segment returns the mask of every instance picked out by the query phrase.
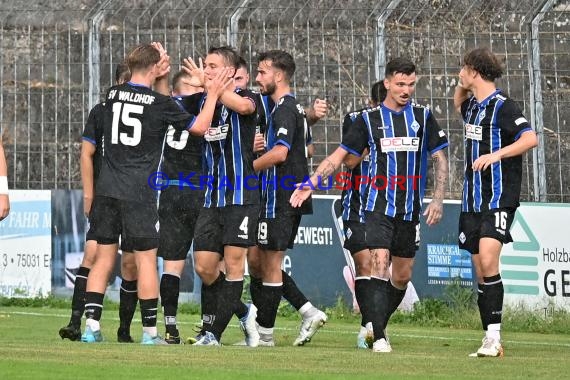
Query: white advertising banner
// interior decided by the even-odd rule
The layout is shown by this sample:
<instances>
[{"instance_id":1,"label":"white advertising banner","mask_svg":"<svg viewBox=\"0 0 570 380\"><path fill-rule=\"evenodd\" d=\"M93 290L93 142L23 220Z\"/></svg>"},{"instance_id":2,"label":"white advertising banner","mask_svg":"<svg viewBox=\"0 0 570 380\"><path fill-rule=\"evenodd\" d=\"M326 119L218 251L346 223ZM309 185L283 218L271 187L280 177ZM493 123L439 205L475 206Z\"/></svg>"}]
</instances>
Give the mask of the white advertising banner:
<instances>
[{"instance_id":1,"label":"white advertising banner","mask_svg":"<svg viewBox=\"0 0 570 380\"><path fill-rule=\"evenodd\" d=\"M0 296L7 297L46 297L51 291L51 192L42 190L13 190L9 192L11 210L9 216L0 223Z\"/></svg>"},{"instance_id":2,"label":"white advertising banner","mask_svg":"<svg viewBox=\"0 0 570 380\"><path fill-rule=\"evenodd\" d=\"M518 209L510 231L514 242L503 247L500 260L501 268L501 274L505 288L505 303L512 305L524 304L531 307L545 308L550 306L561 307L570 311L570 204L545 204L523 203Z\"/></svg>"}]
</instances>

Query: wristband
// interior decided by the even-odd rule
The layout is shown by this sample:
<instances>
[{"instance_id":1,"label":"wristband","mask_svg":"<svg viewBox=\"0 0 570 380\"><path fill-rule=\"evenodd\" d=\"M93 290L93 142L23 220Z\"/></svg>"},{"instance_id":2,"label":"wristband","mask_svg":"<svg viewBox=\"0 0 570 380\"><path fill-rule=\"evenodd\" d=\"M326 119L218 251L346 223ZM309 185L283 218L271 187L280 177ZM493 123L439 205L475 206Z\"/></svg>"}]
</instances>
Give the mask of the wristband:
<instances>
[{"instance_id":1,"label":"wristband","mask_svg":"<svg viewBox=\"0 0 570 380\"><path fill-rule=\"evenodd\" d=\"M8 185L7 176L0 176L0 195L8 195Z\"/></svg>"}]
</instances>

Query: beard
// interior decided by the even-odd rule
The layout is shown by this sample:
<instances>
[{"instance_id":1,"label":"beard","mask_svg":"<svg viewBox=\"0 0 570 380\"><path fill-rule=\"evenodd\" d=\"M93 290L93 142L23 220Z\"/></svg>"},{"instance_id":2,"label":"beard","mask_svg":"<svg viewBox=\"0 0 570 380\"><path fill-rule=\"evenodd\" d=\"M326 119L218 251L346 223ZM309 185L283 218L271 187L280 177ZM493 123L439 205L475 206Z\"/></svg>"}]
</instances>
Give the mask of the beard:
<instances>
[{"instance_id":1,"label":"beard","mask_svg":"<svg viewBox=\"0 0 570 380\"><path fill-rule=\"evenodd\" d=\"M269 83L271 84L267 84L264 88L261 89L261 94L263 95L270 96L276 91L276 87L275 83Z\"/></svg>"}]
</instances>

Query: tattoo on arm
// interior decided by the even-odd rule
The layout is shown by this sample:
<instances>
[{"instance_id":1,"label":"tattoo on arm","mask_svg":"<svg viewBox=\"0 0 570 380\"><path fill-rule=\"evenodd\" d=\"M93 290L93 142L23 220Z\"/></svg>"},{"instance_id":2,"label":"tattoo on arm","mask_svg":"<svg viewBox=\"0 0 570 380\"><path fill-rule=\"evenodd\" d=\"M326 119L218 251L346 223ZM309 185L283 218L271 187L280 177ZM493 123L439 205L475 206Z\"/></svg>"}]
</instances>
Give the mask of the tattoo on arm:
<instances>
[{"instance_id":1,"label":"tattoo on arm","mask_svg":"<svg viewBox=\"0 0 570 380\"><path fill-rule=\"evenodd\" d=\"M435 179L434 194L433 199L442 201L444 198L448 180L448 163L447 158L444 152L441 150L432 155L432 159L434 162L435 175Z\"/></svg>"},{"instance_id":2,"label":"tattoo on arm","mask_svg":"<svg viewBox=\"0 0 570 380\"><path fill-rule=\"evenodd\" d=\"M326 177L333 173L336 169L336 168L333 162L327 157L324 160L319 166L316 171L315 170L314 176L319 177Z\"/></svg>"}]
</instances>

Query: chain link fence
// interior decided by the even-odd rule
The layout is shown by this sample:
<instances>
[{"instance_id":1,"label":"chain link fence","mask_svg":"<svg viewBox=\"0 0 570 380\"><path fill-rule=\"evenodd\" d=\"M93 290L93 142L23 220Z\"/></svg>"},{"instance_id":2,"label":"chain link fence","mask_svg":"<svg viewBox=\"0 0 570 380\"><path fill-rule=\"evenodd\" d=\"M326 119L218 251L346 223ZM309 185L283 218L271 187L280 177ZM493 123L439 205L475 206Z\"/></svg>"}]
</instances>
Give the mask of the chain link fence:
<instances>
[{"instance_id":1,"label":"chain link fence","mask_svg":"<svg viewBox=\"0 0 570 380\"><path fill-rule=\"evenodd\" d=\"M163 42L172 58L174 72L185 56L204 57L209 47L229 44L236 47L249 63L253 88L257 55L260 51L277 48L289 51L296 58L297 68L293 88L300 101L308 105L317 97L326 97L330 104L330 113L313 128L317 152L311 163L316 165L336 148L341 138L340 125L345 113L365 105L371 84L382 77L385 64L392 57L405 56L415 60L419 77L415 97L417 102L429 105L450 138L450 171L449 198L460 199L463 165L463 134L461 120L453 109L452 97L463 53L476 46L489 46L504 60L505 74L499 83L521 106L539 134L541 146L524 158L523 199L569 203L570 102L570 3L566 1L500 0L496 1L438 0L294 0L287 2L272 0L190 0L166 1L132 0L32 1L12 0L0 4L0 128L9 164L9 183L11 188L26 189L80 188L79 155L81 133L90 107L99 101L106 88L112 85L114 67L134 44L156 40Z\"/></svg>"}]
</instances>

